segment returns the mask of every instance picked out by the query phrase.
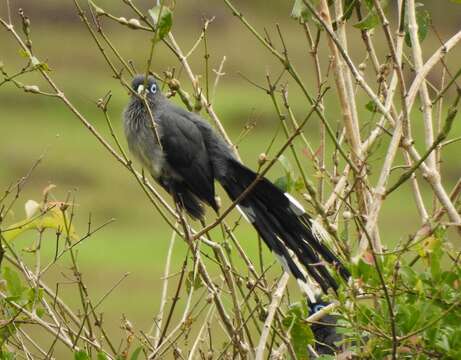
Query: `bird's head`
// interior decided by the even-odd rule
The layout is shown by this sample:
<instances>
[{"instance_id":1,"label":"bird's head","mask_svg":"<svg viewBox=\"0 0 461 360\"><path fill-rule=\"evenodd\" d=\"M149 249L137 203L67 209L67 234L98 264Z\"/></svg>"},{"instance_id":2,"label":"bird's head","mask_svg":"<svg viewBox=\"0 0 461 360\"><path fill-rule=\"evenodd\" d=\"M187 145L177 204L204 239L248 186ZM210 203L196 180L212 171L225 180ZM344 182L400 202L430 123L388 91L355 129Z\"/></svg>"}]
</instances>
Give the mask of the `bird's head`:
<instances>
[{"instance_id":1,"label":"bird's head","mask_svg":"<svg viewBox=\"0 0 461 360\"><path fill-rule=\"evenodd\" d=\"M145 81L145 75L137 75L133 78L131 86L134 92L141 96L146 96L147 100L153 102L161 96L161 91L154 77L150 76L147 77L147 81Z\"/></svg>"},{"instance_id":2,"label":"bird's head","mask_svg":"<svg viewBox=\"0 0 461 360\"><path fill-rule=\"evenodd\" d=\"M316 300L317 301L313 302L308 301L308 305L309 315L310 316L316 313L325 307L331 304L327 301L323 301L320 296L316 296Z\"/></svg>"}]
</instances>

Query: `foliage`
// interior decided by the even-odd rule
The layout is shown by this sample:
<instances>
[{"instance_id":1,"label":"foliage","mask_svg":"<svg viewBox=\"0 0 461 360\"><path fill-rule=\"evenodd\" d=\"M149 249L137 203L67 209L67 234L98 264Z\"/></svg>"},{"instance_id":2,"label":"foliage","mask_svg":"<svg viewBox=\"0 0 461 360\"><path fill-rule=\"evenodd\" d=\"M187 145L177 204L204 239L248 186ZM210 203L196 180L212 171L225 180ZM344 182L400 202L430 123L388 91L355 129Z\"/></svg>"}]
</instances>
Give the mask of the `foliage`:
<instances>
[{"instance_id":1,"label":"foliage","mask_svg":"<svg viewBox=\"0 0 461 360\"><path fill-rule=\"evenodd\" d=\"M419 4L418 2L416 9L416 17L418 28L418 35L420 42L423 42L426 37L428 33L429 27L431 23L431 17L429 11L424 8L424 4ZM406 24L405 41L406 45L410 47L412 46L410 37L408 29L408 24Z\"/></svg>"},{"instance_id":2,"label":"foliage","mask_svg":"<svg viewBox=\"0 0 461 360\"><path fill-rule=\"evenodd\" d=\"M411 247L410 251L403 249L396 254L387 255L379 265L383 272L384 281L392 296L395 330L398 341L398 357L402 359L428 359L439 358L456 359L461 356L461 313L460 309L461 299L459 290L461 275L461 269L458 263L457 252L450 248L443 231L437 231L434 235ZM369 264L361 260L353 269L354 277L362 288L364 293L373 294L376 303L352 297L347 293L339 295L346 305L340 324L345 327L341 330L345 342L366 358L385 358L391 355L392 341L389 330L390 324L388 305L385 300L385 295L380 287L380 280L375 264ZM403 254L407 257L413 256L414 260L410 261L401 259Z\"/></svg>"},{"instance_id":3,"label":"foliage","mask_svg":"<svg viewBox=\"0 0 461 360\"><path fill-rule=\"evenodd\" d=\"M288 330L293 343L293 347L298 360L309 358L308 349L308 345L314 344L314 336L309 325L305 321L309 314L306 302L298 303L290 305L290 307L282 322L286 329Z\"/></svg>"},{"instance_id":4,"label":"foliage","mask_svg":"<svg viewBox=\"0 0 461 360\"><path fill-rule=\"evenodd\" d=\"M173 15L172 11L167 7L162 5L158 5L153 8L149 10L149 13L157 27L158 39L161 40L169 33L173 23L172 19Z\"/></svg>"}]
</instances>

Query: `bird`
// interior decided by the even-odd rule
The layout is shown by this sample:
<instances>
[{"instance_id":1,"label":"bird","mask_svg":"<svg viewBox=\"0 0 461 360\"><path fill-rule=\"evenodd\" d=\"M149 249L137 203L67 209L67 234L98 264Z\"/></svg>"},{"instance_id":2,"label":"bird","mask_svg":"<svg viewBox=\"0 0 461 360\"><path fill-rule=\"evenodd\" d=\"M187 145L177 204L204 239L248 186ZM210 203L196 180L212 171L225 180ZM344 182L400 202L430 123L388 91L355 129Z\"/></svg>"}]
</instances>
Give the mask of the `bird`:
<instances>
[{"instance_id":1,"label":"bird","mask_svg":"<svg viewBox=\"0 0 461 360\"><path fill-rule=\"evenodd\" d=\"M123 113L124 130L129 150L159 185L169 193L180 209L185 211L192 219L204 220L205 204L219 214L219 206L215 192L215 181L220 183L231 200L235 201L257 179L258 174L247 167L237 159L232 149L208 122L195 113L189 111L171 102L163 93L157 81L153 76L135 75L131 84L132 90L130 99ZM329 289L338 290L338 283L332 275L326 265L330 265L346 280L350 277L350 273L340 260L314 232L312 219L295 198L281 190L265 177L260 177L255 185L238 201L237 208L256 230L264 242L280 262L284 270L292 274L301 288L314 300L312 285L316 283L326 294Z\"/></svg>"},{"instance_id":2,"label":"bird","mask_svg":"<svg viewBox=\"0 0 461 360\"><path fill-rule=\"evenodd\" d=\"M314 357L317 355L332 355L340 350L338 343L344 338L336 330L337 323L338 319L338 315L327 314L321 318L318 322L312 323L310 327L314 336L315 342L312 349L309 347L308 352ZM323 300L317 293L314 302L308 300L307 303L309 316L313 315L332 303Z\"/></svg>"}]
</instances>

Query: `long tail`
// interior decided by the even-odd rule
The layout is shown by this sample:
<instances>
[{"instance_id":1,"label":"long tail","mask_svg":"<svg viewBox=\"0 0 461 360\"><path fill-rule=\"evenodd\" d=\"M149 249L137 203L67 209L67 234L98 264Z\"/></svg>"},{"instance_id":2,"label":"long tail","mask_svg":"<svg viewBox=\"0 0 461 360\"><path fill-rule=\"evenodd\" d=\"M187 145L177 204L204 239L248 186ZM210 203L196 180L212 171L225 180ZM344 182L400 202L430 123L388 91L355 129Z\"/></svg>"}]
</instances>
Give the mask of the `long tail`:
<instances>
[{"instance_id":1,"label":"long tail","mask_svg":"<svg viewBox=\"0 0 461 360\"><path fill-rule=\"evenodd\" d=\"M320 286L325 293L328 288L338 289L338 285L325 266L324 261L334 266L344 278L348 279L350 274L337 257L332 253L330 249L315 236L312 230L312 220L299 203L289 194L285 194L267 179L263 177L239 203L238 207L248 221L252 223L263 240L270 249L277 257L287 271L291 272L298 282L307 285L306 279L298 264L300 263L304 266L308 273ZM237 161L231 159L228 164L226 177L220 181L230 198L234 200L256 179L257 174Z\"/></svg>"}]
</instances>

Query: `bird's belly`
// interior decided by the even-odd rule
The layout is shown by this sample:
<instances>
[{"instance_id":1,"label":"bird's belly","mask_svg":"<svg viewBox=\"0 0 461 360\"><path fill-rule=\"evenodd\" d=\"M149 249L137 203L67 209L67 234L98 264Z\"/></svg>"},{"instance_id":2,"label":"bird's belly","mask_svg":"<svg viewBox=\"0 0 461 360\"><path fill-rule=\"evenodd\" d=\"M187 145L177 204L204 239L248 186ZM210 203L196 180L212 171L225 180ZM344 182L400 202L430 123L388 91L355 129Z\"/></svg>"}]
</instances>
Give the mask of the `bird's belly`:
<instances>
[{"instance_id":1,"label":"bird's belly","mask_svg":"<svg viewBox=\"0 0 461 360\"><path fill-rule=\"evenodd\" d=\"M164 167L165 161L165 157L163 152L161 148L156 144L153 146L146 147L144 146L139 146L138 142L138 146L134 146L131 150L135 156L141 163L150 173L156 180L162 175Z\"/></svg>"}]
</instances>

